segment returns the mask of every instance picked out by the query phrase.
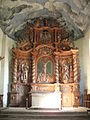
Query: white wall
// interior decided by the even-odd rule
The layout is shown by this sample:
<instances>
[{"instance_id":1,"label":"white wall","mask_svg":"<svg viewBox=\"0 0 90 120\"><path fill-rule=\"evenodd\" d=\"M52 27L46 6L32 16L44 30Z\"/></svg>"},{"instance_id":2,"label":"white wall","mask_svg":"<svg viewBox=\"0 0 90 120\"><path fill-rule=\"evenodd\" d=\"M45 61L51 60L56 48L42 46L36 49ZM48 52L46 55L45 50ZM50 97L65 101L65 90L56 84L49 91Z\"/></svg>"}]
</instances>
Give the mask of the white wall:
<instances>
[{"instance_id":1,"label":"white wall","mask_svg":"<svg viewBox=\"0 0 90 120\"><path fill-rule=\"evenodd\" d=\"M82 53L83 59L82 57L83 62L82 60L84 68L85 82L85 89L89 90L88 91L89 94L90 92L90 45L89 47L90 43L90 29L89 29L86 34L82 42L83 46L82 44Z\"/></svg>"},{"instance_id":2,"label":"white wall","mask_svg":"<svg viewBox=\"0 0 90 120\"><path fill-rule=\"evenodd\" d=\"M1 61L0 62L1 66L0 64L1 71L0 69L0 94L3 94L3 106L6 107L7 105L7 101L8 89L9 75L9 62L10 56L9 52L12 47L12 46L15 42L3 33L1 29L0 30L0 56L4 56L4 59Z\"/></svg>"},{"instance_id":3,"label":"white wall","mask_svg":"<svg viewBox=\"0 0 90 120\"><path fill-rule=\"evenodd\" d=\"M3 86L2 88L3 85L2 75L1 71L2 73L1 69L1 65L2 61L0 61L0 94L4 93L3 92ZM2 43L3 33L0 28L0 56L2 56Z\"/></svg>"},{"instance_id":4,"label":"white wall","mask_svg":"<svg viewBox=\"0 0 90 120\"><path fill-rule=\"evenodd\" d=\"M75 42L76 45L79 49L79 55L81 70L81 74L80 87L80 91L82 95L84 93L82 92L86 89L87 89L89 94L90 92L90 28L89 28L84 37L80 39Z\"/></svg>"}]
</instances>

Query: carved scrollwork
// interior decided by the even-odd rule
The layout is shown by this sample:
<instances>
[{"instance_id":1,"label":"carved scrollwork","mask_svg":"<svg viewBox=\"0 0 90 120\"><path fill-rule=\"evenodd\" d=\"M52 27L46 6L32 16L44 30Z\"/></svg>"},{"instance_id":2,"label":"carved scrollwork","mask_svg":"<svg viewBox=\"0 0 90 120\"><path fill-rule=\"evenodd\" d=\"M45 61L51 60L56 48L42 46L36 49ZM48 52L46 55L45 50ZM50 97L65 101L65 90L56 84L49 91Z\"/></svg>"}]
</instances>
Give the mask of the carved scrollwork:
<instances>
[{"instance_id":1,"label":"carved scrollwork","mask_svg":"<svg viewBox=\"0 0 90 120\"><path fill-rule=\"evenodd\" d=\"M46 86L42 85L44 86L40 85L39 86L37 85L33 86L32 84L32 92L54 92L55 90L54 84L53 86L47 86L49 85Z\"/></svg>"},{"instance_id":2,"label":"carved scrollwork","mask_svg":"<svg viewBox=\"0 0 90 120\"><path fill-rule=\"evenodd\" d=\"M43 55L53 55L53 50L45 46L45 47L39 49L38 52L37 57Z\"/></svg>"}]
</instances>

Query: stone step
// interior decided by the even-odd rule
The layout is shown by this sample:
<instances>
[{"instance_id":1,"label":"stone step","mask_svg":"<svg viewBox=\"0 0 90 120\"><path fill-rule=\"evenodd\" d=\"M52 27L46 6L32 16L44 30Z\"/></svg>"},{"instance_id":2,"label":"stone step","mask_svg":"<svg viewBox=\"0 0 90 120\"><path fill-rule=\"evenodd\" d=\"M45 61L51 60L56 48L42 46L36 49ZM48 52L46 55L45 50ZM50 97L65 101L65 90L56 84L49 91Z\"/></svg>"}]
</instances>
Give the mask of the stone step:
<instances>
[{"instance_id":1,"label":"stone step","mask_svg":"<svg viewBox=\"0 0 90 120\"><path fill-rule=\"evenodd\" d=\"M1 120L90 120L90 118L86 117L84 118L82 117L83 118L76 117L72 118L66 117L68 118L56 118L58 117L54 118L51 118L47 117L49 118L43 117L45 118L39 117L40 118L33 117L35 118L4 118L0 119Z\"/></svg>"},{"instance_id":2,"label":"stone step","mask_svg":"<svg viewBox=\"0 0 90 120\"><path fill-rule=\"evenodd\" d=\"M37 120L35 119L42 120L47 120L45 119L50 120L89 120L90 118L90 113L89 115L87 111L67 111L51 110L41 110L31 109L25 110L27 109L22 109L18 108L20 109L10 109L0 110L0 120Z\"/></svg>"},{"instance_id":3,"label":"stone step","mask_svg":"<svg viewBox=\"0 0 90 120\"><path fill-rule=\"evenodd\" d=\"M90 120L90 116L40 116L42 115L37 116L33 115L35 116L24 116L20 115L22 116L18 116L14 115L16 116L10 116L4 117L4 116L0 118L0 120L29 120L33 119L37 120L35 119L41 120L48 119L53 120L51 119L56 120Z\"/></svg>"}]
</instances>

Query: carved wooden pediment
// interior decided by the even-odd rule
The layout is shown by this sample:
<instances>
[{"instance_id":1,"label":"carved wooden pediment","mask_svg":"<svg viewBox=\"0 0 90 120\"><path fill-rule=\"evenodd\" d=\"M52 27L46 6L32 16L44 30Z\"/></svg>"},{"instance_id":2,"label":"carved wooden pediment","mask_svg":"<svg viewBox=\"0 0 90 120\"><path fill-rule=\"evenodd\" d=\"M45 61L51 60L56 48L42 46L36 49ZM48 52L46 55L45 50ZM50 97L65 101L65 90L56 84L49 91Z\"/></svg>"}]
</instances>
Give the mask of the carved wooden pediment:
<instances>
[{"instance_id":1,"label":"carved wooden pediment","mask_svg":"<svg viewBox=\"0 0 90 120\"><path fill-rule=\"evenodd\" d=\"M48 56L53 55L54 49L54 47L49 45L40 45L36 47L34 51L32 51L32 54L38 58L38 57L43 56Z\"/></svg>"},{"instance_id":2,"label":"carved wooden pediment","mask_svg":"<svg viewBox=\"0 0 90 120\"><path fill-rule=\"evenodd\" d=\"M16 43L16 47L14 48L13 46L12 51L12 52L15 57L26 58L30 57L31 51L32 51L32 47L30 41L23 40L21 43Z\"/></svg>"}]
</instances>

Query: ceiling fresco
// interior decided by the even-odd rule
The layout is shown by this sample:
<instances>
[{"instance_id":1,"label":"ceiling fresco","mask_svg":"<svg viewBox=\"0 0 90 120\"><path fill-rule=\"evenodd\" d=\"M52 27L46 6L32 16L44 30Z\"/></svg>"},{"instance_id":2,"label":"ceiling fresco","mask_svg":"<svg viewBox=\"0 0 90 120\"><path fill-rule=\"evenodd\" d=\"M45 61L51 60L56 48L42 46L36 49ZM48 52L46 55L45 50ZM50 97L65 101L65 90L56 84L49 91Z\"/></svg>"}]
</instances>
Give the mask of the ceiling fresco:
<instances>
[{"instance_id":1,"label":"ceiling fresco","mask_svg":"<svg viewBox=\"0 0 90 120\"><path fill-rule=\"evenodd\" d=\"M40 18L42 20L43 18L52 19L52 18L57 20L57 21L60 25L65 27L68 32L73 40L76 40L84 36L85 33L88 29L90 25L90 0L0 0L0 26L4 33L8 35L10 37L15 40L19 40L22 39L23 35L25 29L29 24L34 23L34 22L36 18Z\"/></svg>"}]
</instances>

